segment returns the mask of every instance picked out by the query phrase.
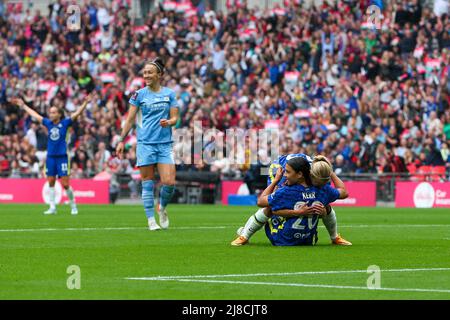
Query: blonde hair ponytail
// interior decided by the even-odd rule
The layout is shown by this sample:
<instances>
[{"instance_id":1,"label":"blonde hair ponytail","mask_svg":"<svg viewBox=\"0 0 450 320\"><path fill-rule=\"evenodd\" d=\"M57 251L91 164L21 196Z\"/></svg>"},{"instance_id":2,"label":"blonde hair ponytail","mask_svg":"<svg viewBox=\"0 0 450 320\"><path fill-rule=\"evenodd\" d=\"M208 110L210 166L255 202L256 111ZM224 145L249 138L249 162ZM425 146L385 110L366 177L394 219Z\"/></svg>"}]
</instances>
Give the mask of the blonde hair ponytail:
<instances>
[{"instance_id":1,"label":"blonde hair ponytail","mask_svg":"<svg viewBox=\"0 0 450 320\"><path fill-rule=\"evenodd\" d=\"M330 182L331 179L330 176L333 170L330 162L325 156L321 155L318 155L313 158L313 161L311 167L311 176L313 179L313 181L315 181L321 185L324 185Z\"/></svg>"}]
</instances>

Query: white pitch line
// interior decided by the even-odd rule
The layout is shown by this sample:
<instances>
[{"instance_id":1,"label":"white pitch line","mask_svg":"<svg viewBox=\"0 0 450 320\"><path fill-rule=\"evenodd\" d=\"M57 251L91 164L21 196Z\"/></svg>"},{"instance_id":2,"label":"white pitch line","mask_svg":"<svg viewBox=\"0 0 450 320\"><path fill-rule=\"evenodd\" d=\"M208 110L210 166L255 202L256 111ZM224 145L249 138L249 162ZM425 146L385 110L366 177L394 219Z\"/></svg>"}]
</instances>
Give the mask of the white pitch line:
<instances>
[{"instance_id":1,"label":"white pitch line","mask_svg":"<svg viewBox=\"0 0 450 320\"><path fill-rule=\"evenodd\" d=\"M41 228L19 229L0 229L0 232L30 232L53 231L99 231L106 230L104 231L125 230L141 230L148 229L145 227L110 227L98 228L92 227L94 228ZM377 227L386 228L412 228L419 227L417 228L436 227L450 227L450 224L423 225L405 224L400 224L390 225L339 225L339 227L344 228L379 228ZM173 227L169 229L182 230L200 230L219 229L236 228L239 226L233 225L235 226L228 225L230 226L208 226L186 227ZM318 226L321 228L326 228L323 226Z\"/></svg>"},{"instance_id":2,"label":"white pitch line","mask_svg":"<svg viewBox=\"0 0 450 320\"><path fill-rule=\"evenodd\" d=\"M197 275L175 276L166 276L144 277L130 277L124 279L131 280L146 280L150 281L155 280L178 280L182 279L213 278L241 277L249 277L272 276L280 276L303 275L328 274L360 273L367 273L367 270L335 270L331 271L309 271L295 272L273 273L264 273L242 274L233 274L211 275ZM412 269L391 269L379 270L382 272L410 272L433 271L450 271L450 268L416 268Z\"/></svg>"},{"instance_id":3,"label":"white pitch line","mask_svg":"<svg viewBox=\"0 0 450 320\"><path fill-rule=\"evenodd\" d=\"M234 284L259 285L279 286L300 287L324 288L339 289L354 289L361 290L384 291L395 291L418 292L425 292L446 293L450 293L450 290L440 289L430 289L408 288L370 288L362 286L347 286L331 285L313 284L291 283L262 282L240 281L218 280L210 280L188 279L160 279L160 281L166 281L189 282L211 283Z\"/></svg>"},{"instance_id":4,"label":"white pitch line","mask_svg":"<svg viewBox=\"0 0 450 320\"><path fill-rule=\"evenodd\" d=\"M46 228L24 229L0 229L0 232L30 232L51 231L100 231L105 230L103 231L126 230L144 230L149 229L146 227L107 227L103 228ZM170 229L183 230L214 229L223 229L231 227L219 226L200 226L198 227L173 227Z\"/></svg>"},{"instance_id":5,"label":"white pitch line","mask_svg":"<svg viewBox=\"0 0 450 320\"><path fill-rule=\"evenodd\" d=\"M391 224L379 225L381 224L375 225L340 225L338 224L339 227L352 228L360 228L381 227L386 228L392 227L390 228L407 227L413 227L411 228L418 227L420 228L425 227L450 227L450 224L428 224L430 225L424 224ZM323 227L325 226L320 226Z\"/></svg>"}]
</instances>

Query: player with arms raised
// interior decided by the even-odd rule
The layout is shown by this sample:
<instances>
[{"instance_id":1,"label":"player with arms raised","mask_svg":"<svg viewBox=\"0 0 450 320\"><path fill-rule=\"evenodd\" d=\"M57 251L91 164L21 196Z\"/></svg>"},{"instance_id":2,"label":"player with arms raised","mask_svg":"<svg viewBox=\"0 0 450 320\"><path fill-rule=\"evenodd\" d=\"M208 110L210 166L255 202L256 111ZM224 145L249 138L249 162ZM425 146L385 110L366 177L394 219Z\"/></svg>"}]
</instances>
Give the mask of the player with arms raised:
<instances>
[{"instance_id":1,"label":"player with arms raised","mask_svg":"<svg viewBox=\"0 0 450 320\"><path fill-rule=\"evenodd\" d=\"M177 103L175 92L169 88L161 86L161 80L164 74L164 64L160 57L145 63L143 73L146 87L136 91L129 100L130 105L128 115L120 137L120 141L116 148L117 155L122 159L124 148L124 140L136 121L137 127L137 165L140 171L142 182L142 199L150 230L168 229L169 223L166 207L174 194L175 176L175 165L172 148L172 126L176 124L179 113L179 107ZM162 186L160 190L159 207L159 222L161 227L157 224L154 215L154 176L155 164L160 175Z\"/></svg>"},{"instance_id":2,"label":"player with arms raised","mask_svg":"<svg viewBox=\"0 0 450 320\"><path fill-rule=\"evenodd\" d=\"M59 177L69 199L71 207L71 214L75 215L79 213L76 205L73 191L69 184L70 168L70 162L68 158L68 150L67 146L68 130L74 121L82 114L90 100L92 96L88 95L85 99L81 107L76 110L70 117L64 118L64 111L54 106L50 107L49 112L49 118L44 117L28 106L25 103L21 98L16 98L12 99L12 103L24 109L28 114L46 127L48 131L47 158L46 159L46 174L49 185L49 196L50 208L44 214L57 214L55 199L55 189L56 177Z\"/></svg>"}]
</instances>

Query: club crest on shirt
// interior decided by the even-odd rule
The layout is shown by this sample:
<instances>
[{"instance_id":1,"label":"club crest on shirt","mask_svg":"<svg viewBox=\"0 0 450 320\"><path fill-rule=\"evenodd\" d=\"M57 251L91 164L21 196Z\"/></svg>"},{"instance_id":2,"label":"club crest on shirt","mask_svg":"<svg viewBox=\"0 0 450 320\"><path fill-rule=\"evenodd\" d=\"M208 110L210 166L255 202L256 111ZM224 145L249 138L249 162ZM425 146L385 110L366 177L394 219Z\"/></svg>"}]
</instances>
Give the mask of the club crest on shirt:
<instances>
[{"instance_id":1,"label":"club crest on shirt","mask_svg":"<svg viewBox=\"0 0 450 320\"><path fill-rule=\"evenodd\" d=\"M138 93L139 92L135 91L132 96L131 99L136 100L137 96L138 98Z\"/></svg>"},{"instance_id":2,"label":"club crest on shirt","mask_svg":"<svg viewBox=\"0 0 450 320\"><path fill-rule=\"evenodd\" d=\"M54 141L55 141L59 140L60 136L60 133L58 128L54 127L50 130L50 139Z\"/></svg>"}]
</instances>

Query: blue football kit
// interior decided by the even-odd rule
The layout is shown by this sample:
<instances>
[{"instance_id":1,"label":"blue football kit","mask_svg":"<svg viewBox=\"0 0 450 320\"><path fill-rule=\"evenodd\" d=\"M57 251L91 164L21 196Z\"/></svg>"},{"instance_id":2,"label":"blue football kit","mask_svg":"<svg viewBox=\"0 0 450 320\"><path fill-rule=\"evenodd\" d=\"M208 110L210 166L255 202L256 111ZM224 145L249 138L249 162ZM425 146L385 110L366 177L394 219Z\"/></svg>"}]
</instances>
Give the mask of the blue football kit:
<instances>
[{"instance_id":1,"label":"blue football kit","mask_svg":"<svg viewBox=\"0 0 450 320\"><path fill-rule=\"evenodd\" d=\"M55 176L61 177L70 175L70 163L69 163L67 146L68 130L73 122L71 118L66 118L55 124L49 118L43 118L42 124L48 129L47 155L46 164L46 175L54 177Z\"/></svg>"},{"instance_id":2,"label":"blue football kit","mask_svg":"<svg viewBox=\"0 0 450 320\"><path fill-rule=\"evenodd\" d=\"M129 103L138 108L136 120L137 142L137 166L144 166L159 163L170 164L174 164L172 145L172 130L171 126L165 127L160 126L160 119L170 119L170 109L179 107L177 102L175 93L172 89L162 86L159 92L153 92L148 87L144 87L133 94L129 101Z\"/></svg>"},{"instance_id":3,"label":"blue football kit","mask_svg":"<svg viewBox=\"0 0 450 320\"><path fill-rule=\"evenodd\" d=\"M314 215L298 217L285 218L274 214L265 225L265 229L266 235L274 246L314 245L317 241L317 226L319 215ZM296 184L297 185L284 185L278 189L268 197L269 205L273 211L285 209L297 209L306 203L310 207L316 202L320 202L325 206L339 198L339 191L328 184L320 188L312 186L308 187Z\"/></svg>"}]
</instances>

